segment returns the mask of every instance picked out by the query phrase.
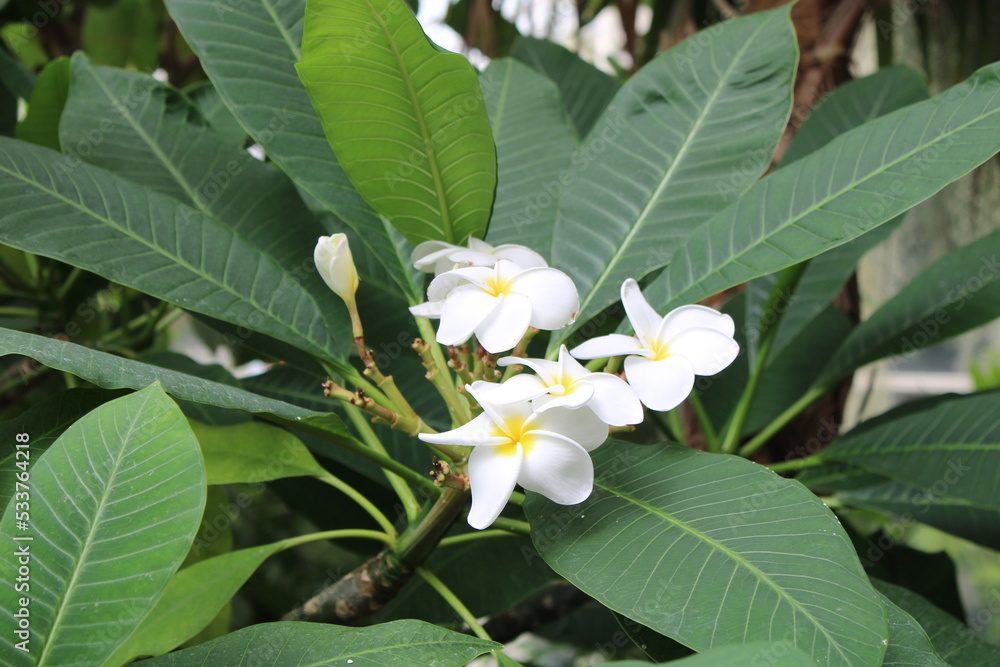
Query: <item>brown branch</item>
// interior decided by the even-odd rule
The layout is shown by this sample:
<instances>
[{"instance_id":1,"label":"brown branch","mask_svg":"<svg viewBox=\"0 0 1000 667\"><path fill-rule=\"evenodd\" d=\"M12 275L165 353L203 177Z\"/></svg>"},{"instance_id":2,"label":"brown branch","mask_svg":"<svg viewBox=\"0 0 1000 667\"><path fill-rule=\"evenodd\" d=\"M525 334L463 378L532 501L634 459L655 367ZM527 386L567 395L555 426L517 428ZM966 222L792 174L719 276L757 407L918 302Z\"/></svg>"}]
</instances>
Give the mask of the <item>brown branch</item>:
<instances>
[{"instance_id":1,"label":"brown branch","mask_svg":"<svg viewBox=\"0 0 1000 667\"><path fill-rule=\"evenodd\" d=\"M592 598L567 582L559 582L533 595L509 610L490 618L483 627L493 640L506 644L525 632L535 631L575 611Z\"/></svg>"}]
</instances>

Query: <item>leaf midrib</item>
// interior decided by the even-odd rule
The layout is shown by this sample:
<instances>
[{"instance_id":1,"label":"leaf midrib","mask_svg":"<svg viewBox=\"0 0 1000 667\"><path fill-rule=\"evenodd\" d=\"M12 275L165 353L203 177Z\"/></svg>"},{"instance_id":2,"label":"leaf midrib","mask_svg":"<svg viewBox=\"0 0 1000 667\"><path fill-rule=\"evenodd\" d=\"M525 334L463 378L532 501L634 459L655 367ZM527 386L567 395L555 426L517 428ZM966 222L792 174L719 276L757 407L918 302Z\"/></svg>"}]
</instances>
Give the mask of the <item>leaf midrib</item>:
<instances>
[{"instance_id":1,"label":"leaf midrib","mask_svg":"<svg viewBox=\"0 0 1000 667\"><path fill-rule=\"evenodd\" d=\"M840 645L820 622L793 597L792 597L766 574L759 569L752 563L733 550L690 526L676 519L666 512L639 499L624 489L612 487L604 484L599 480L595 479L594 486L618 496L659 517L727 556L738 565L742 566L752 574L772 588L783 599L810 620L813 624L826 638L830 644L844 660L847 665L852 663Z\"/></svg>"},{"instance_id":2,"label":"leaf midrib","mask_svg":"<svg viewBox=\"0 0 1000 667\"><path fill-rule=\"evenodd\" d=\"M740 59L749 49L750 45L767 24L763 21L744 44L719 78L717 86L703 107L703 111L692 125L676 155L660 182L647 200L634 224L617 248L581 302L579 312L584 313L592 300L608 278L613 268L617 267L621 257L630 245L635 236L644 226L647 217L653 209L664 189L672 182L672 178L686 156L712 108L731 77ZM752 183L749 179L745 191ZM789 95L789 110L791 105L791 96Z\"/></svg>"},{"instance_id":3,"label":"leaf midrib","mask_svg":"<svg viewBox=\"0 0 1000 667\"><path fill-rule=\"evenodd\" d=\"M261 0L261 4L273 21L283 40L288 46L296 61L303 59L300 46L292 39L290 34L282 23L272 7L267 0Z\"/></svg>"},{"instance_id":4,"label":"leaf midrib","mask_svg":"<svg viewBox=\"0 0 1000 667\"><path fill-rule=\"evenodd\" d=\"M1000 108L996 108L988 113L979 116L957 127L950 131L936 136L933 141L919 146L904 154L892 161L883 165L876 171L868 172L864 178L853 180L844 187L837 191L830 194L802 212L789 219L786 223L768 233L763 234L756 242L728 258L726 262L703 273L697 280L689 279L686 286L674 296L668 296L666 303L670 304L682 298L685 293L696 287L709 277L721 273L720 269L730 265L765 242L784 231L796 225L799 221L821 209L821 207L874 178L881 175L893 167L908 160L918 153L931 147L955 134L983 121L1000 112ZM715 220L732 209L728 208L704 222L703 227L707 227ZM824 157L821 152L838 140L836 139L822 149L803 158L803 160L813 158L817 155ZM880 117L880 121L893 116L895 113ZM918 203L930 197L932 193L913 204ZM673 292L669 288L669 274L668 277L668 295ZM912 107L904 107L902 111L908 109L912 111ZM956 109L952 114L952 116L960 110ZM838 159L841 153L838 147ZM758 183L766 183L766 180ZM845 243L852 239L846 239ZM997 93L992 97L996 98Z\"/></svg>"},{"instance_id":5,"label":"leaf midrib","mask_svg":"<svg viewBox=\"0 0 1000 667\"><path fill-rule=\"evenodd\" d=\"M400 76L406 87L420 131L423 140L431 174L433 178L446 242L455 244L455 234L448 202L437 161L435 150L420 103L419 99L408 70L399 50L393 35L381 15L372 4L370 0L364 0L371 14L377 21L395 58ZM432 54L432 58L436 55L444 54Z\"/></svg>"}]
</instances>

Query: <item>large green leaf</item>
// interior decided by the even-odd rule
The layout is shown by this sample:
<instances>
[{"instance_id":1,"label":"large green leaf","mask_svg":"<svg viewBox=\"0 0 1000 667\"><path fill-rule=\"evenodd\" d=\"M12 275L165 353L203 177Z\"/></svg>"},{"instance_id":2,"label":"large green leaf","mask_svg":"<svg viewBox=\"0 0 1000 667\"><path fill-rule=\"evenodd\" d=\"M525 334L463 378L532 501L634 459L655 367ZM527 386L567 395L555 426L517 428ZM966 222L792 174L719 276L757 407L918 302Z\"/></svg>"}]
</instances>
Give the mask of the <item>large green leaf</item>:
<instances>
[{"instance_id":1,"label":"large green leaf","mask_svg":"<svg viewBox=\"0 0 1000 667\"><path fill-rule=\"evenodd\" d=\"M865 364L886 356L911 353L916 350L937 343L986 323L1000 316L1000 263L997 258L1000 247L1000 229L942 257L922 272L852 332L823 369L819 383L831 382Z\"/></svg>"},{"instance_id":2,"label":"large green leaf","mask_svg":"<svg viewBox=\"0 0 1000 667\"><path fill-rule=\"evenodd\" d=\"M207 484L258 483L286 477L323 475L327 472L320 466L298 438L279 427L257 422L223 426L213 426L192 422L191 426L198 440L205 462Z\"/></svg>"},{"instance_id":3,"label":"large green leaf","mask_svg":"<svg viewBox=\"0 0 1000 667\"><path fill-rule=\"evenodd\" d=\"M888 416L870 425L863 424L832 443L822 454L824 460L841 462L868 470L936 495L942 495L965 500L977 507L990 510L1000 510L1000 495L996 492L1000 470L1000 389L938 401L929 408L894 419Z\"/></svg>"},{"instance_id":4,"label":"large green leaf","mask_svg":"<svg viewBox=\"0 0 1000 667\"><path fill-rule=\"evenodd\" d=\"M223 3L207 3L200 0L165 0L168 10L225 103L247 132L286 173L310 196L357 232L357 237L376 258L403 292L416 304L422 296L407 272L408 254L400 254L387 226L354 188L333 154L319 119L295 70L295 65L302 57L300 47L305 0L228 0Z\"/></svg>"},{"instance_id":5,"label":"large green leaf","mask_svg":"<svg viewBox=\"0 0 1000 667\"><path fill-rule=\"evenodd\" d=\"M883 663L883 667L949 667L946 663L939 657L925 631L915 619L882 594L881 598L886 607L890 631L890 640ZM877 582L875 588L880 588Z\"/></svg>"},{"instance_id":6,"label":"large green leaf","mask_svg":"<svg viewBox=\"0 0 1000 667\"><path fill-rule=\"evenodd\" d=\"M0 137L0 196L7 205L0 219L0 242L63 261L189 309L267 334L334 362L350 336L335 337L344 327L322 300L306 291L296 279L293 267L283 266L224 225L172 199L53 151ZM39 215L47 220L43 230L38 228Z\"/></svg>"},{"instance_id":7,"label":"large green leaf","mask_svg":"<svg viewBox=\"0 0 1000 667\"><path fill-rule=\"evenodd\" d=\"M680 667L742 667L764 665L771 667L807 667L817 664L804 653L786 641L770 642L751 642L743 645L723 646L711 649L702 653L666 663L659 664ZM605 664L609 667L648 667L650 663L638 661L617 661Z\"/></svg>"},{"instance_id":8,"label":"large green leaf","mask_svg":"<svg viewBox=\"0 0 1000 667\"><path fill-rule=\"evenodd\" d=\"M484 104L474 68L464 56L441 50L430 43L404 0L308 0L302 54L297 69L338 159L359 192L413 244L432 239L461 244L470 236L482 238L488 225L497 179L495 149Z\"/></svg>"},{"instance_id":9,"label":"large green leaf","mask_svg":"<svg viewBox=\"0 0 1000 667\"><path fill-rule=\"evenodd\" d=\"M568 179L569 156L579 143L564 116L558 88L553 82L513 59L494 60L481 75L480 81L496 144L498 169L496 197L487 240L493 244L516 243L528 246L546 258L550 257L557 201L564 185L561 179Z\"/></svg>"},{"instance_id":10,"label":"large green leaf","mask_svg":"<svg viewBox=\"0 0 1000 667\"><path fill-rule=\"evenodd\" d=\"M235 665L252 656L255 667L282 667L289 665L331 666L348 664L357 667L396 667L402 665L433 665L441 667L462 667L479 655L499 647L496 643L461 634L418 621L406 620L362 628L353 628L301 622L268 623L248 627L202 645L156 658L146 663L151 667L176 666Z\"/></svg>"},{"instance_id":11,"label":"large green leaf","mask_svg":"<svg viewBox=\"0 0 1000 667\"><path fill-rule=\"evenodd\" d=\"M698 300L732 286L810 258L853 239L911 208L994 155L1000 147L1000 65L989 65L939 96L904 108L849 131L821 149L797 161L794 168L779 170L762 180L736 202L696 229L674 256L675 260L645 291L650 303L661 312Z\"/></svg>"},{"instance_id":12,"label":"large green leaf","mask_svg":"<svg viewBox=\"0 0 1000 667\"><path fill-rule=\"evenodd\" d=\"M607 606L696 650L757 640L788 640L822 665L879 665L888 635L883 607L867 580L851 544L836 519L820 500L794 481L784 480L759 465L735 457L715 455L670 445L643 446L610 441L594 453L596 473L594 493L582 504L563 509L532 493L524 507L532 524L532 538L541 555L556 571Z\"/></svg>"},{"instance_id":13,"label":"large green leaf","mask_svg":"<svg viewBox=\"0 0 1000 667\"><path fill-rule=\"evenodd\" d=\"M874 585L878 591L920 624L940 657L947 664L957 667L985 667L995 665L999 649L976 638L973 631L950 615L931 604L923 598L907 589L873 579Z\"/></svg>"},{"instance_id":14,"label":"large green leaf","mask_svg":"<svg viewBox=\"0 0 1000 667\"><path fill-rule=\"evenodd\" d=\"M98 142L81 159L142 185L170 196L229 226L235 233L291 271L325 309L346 314L342 302L331 293L314 268L313 251L317 238L326 232L304 204L292 183L277 168L255 159L237 145L229 144L211 127L183 94L148 75L92 65L81 51L72 60L72 84L60 126L61 143L69 148L85 145L89 138L104 133L114 138Z\"/></svg>"},{"instance_id":15,"label":"large green leaf","mask_svg":"<svg viewBox=\"0 0 1000 667\"><path fill-rule=\"evenodd\" d=\"M70 78L70 64L68 58L61 57L49 62L36 78L34 91L31 96L27 113L23 120L16 127L15 138L56 150L60 150L58 131L59 120L67 97Z\"/></svg>"},{"instance_id":16,"label":"large green leaf","mask_svg":"<svg viewBox=\"0 0 1000 667\"><path fill-rule=\"evenodd\" d=\"M904 65L885 69L837 88L814 109L796 135L778 167L783 168L821 148L842 134L867 122L913 103L925 100L929 94L926 85L914 70ZM781 350L816 319L839 291L865 253L886 238L902 222L903 216L897 216L896 220L886 223L851 241L821 254L811 260L798 282L793 294L783 296L780 302L782 317L771 351L772 358L781 358ZM760 299L748 299L748 309L759 318L759 309L778 276L772 274L751 281L747 294L764 294ZM824 357L818 355L812 365L817 366Z\"/></svg>"},{"instance_id":17,"label":"large green leaf","mask_svg":"<svg viewBox=\"0 0 1000 667\"><path fill-rule=\"evenodd\" d=\"M0 640L0 660L4 665L51 664L101 664L149 612L187 552L200 523L205 500L204 471L197 443L178 407L156 385L101 406L70 427L31 468L29 529L14 530L18 497L8 506L0 532L6 544L23 545L29 570L30 653L15 649L15 642L26 639L8 631ZM10 585L0 595L0 612L8 629L17 626L20 594ZM0 574L6 582L14 582L18 561L9 557L0 563ZM31 542L13 542L17 537L31 536Z\"/></svg>"},{"instance_id":18,"label":"large green leaf","mask_svg":"<svg viewBox=\"0 0 1000 667\"><path fill-rule=\"evenodd\" d=\"M847 505L888 513L904 523L919 522L993 549L1000 549L1000 512L978 507L967 500L942 493L924 491L863 469L841 464L828 464L802 472L797 479L811 489L833 493L835 498Z\"/></svg>"},{"instance_id":19,"label":"large green leaf","mask_svg":"<svg viewBox=\"0 0 1000 667\"><path fill-rule=\"evenodd\" d=\"M89 389L71 389L55 395L13 418L0 423L0 442L15 443L17 434L26 433L30 437L28 461L35 460L71 425L84 415L100 405L122 394L117 392ZM15 490L17 467L18 460L24 460L24 455L17 455L18 450L12 447L0 456L0 506L6 507Z\"/></svg>"},{"instance_id":20,"label":"large green leaf","mask_svg":"<svg viewBox=\"0 0 1000 667\"><path fill-rule=\"evenodd\" d=\"M621 85L619 81L599 70L562 46L547 40L523 37L515 42L511 55L554 81L560 89L563 108L580 138L586 137L617 92Z\"/></svg>"},{"instance_id":21,"label":"large green leaf","mask_svg":"<svg viewBox=\"0 0 1000 667\"><path fill-rule=\"evenodd\" d=\"M581 293L580 325L619 299L621 284L628 277L639 279L666 264L695 228L749 188L766 167L788 119L798 54L787 7L718 25L699 33L697 42L683 42L650 62L625 84L574 157L559 204L553 243L553 264L573 277ZM712 58L698 57L693 50L703 48L712 53ZM557 343L572 330L568 327L555 338Z\"/></svg>"}]
</instances>

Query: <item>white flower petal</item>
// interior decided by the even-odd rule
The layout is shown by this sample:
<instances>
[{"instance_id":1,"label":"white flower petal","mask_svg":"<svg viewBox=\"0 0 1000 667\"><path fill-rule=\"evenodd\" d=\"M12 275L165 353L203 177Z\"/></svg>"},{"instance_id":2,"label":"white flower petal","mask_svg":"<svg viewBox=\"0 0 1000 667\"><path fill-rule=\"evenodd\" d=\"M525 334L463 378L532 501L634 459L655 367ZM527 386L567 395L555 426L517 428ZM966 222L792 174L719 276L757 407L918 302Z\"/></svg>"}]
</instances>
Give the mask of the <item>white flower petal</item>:
<instances>
[{"instance_id":1,"label":"white flower petal","mask_svg":"<svg viewBox=\"0 0 1000 667\"><path fill-rule=\"evenodd\" d=\"M537 267L547 267L548 265L544 258L538 253L522 245L512 244L502 244L492 250L492 255L498 259L505 259L513 262L519 266L525 269Z\"/></svg>"},{"instance_id":2,"label":"white flower petal","mask_svg":"<svg viewBox=\"0 0 1000 667\"><path fill-rule=\"evenodd\" d=\"M591 339L572 349L571 354L575 357L581 359L594 359L624 355L653 356L653 351L644 348L636 338L619 334L611 334Z\"/></svg>"},{"instance_id":3,"label":"white flower petal","mask_svg":"<svg viewBox=\"0 0 1000 667\"><path fill-rule=\"evenodd\" d=\"M429 301L435 301L444 300L454 289L463 284L470 283L483 287L486 280L492 276L493 270L488 268L476 267L450 270L434 278L429 285L427 292Z\"/></svg>"},{"instance_id":4,"label":"white flower petal","mask_svg":"<svg viewBox=\"0 0 1000 667\"><path fill-rule=\"evenodd\" d=\"M507 294L499 299L499 305L475 328L475 333L480 343L488 352L496 354L513 348L527 331L532 312L532 305L527 297L517 294Z\"/></svg>"},{"instance_id":5,"label":"white flower petal","mask_svg":"<svg viewBox=\"0 0 1000 667\"><path fill-rule=\"evenodd\" d=\"M696 375L707 376L714 375L727 367L735 360L739 353L739 346L733 338L713 329L701 328L690 328L676 335L669 340L668 346L670 355L678 355L684 357L691 365Z\"/></svg>"},{"instance_id":6,"label":"white flower petal","mask_svg":"<svg viewBox=\"0 0 1000 667\"><path fill-rule=\"evenodd\" d=\"M568 384L572 381L578 380L591 373L571 355L565 345L561 345L558 356L558 378L563 385Z\"/></svg>"},{"instance_id":7,"label":"white flower petal","mask_svg":"<svg viewBox=\"0 0 1000 667\"><path fill-rule=\"evenodd\" d=\"M577 383L591 385L595 390L592 398L587 405L605 423L614 426L624 426L630 424L637 424L643 421L644 415L641 403L634 390L623 379L608 373L594 373L584 377Z\"/></svg>"},{"instance_id":8,"label":"white flower petal","mask_svg":"<svg viewBox=\"0 0 1000 667\"><path fill-rule=\"evenodd\" d=\"M532 431L539 430L558 434L570 439L589 451L596 448L605 442L608 436L608 427L588 408L569 409L558 407L534 413L525 424L524 429Z\"/></svg>"},{"instance_id":9,"label":"white flower petal","mask_svg":"<svg viewBox=\"0 0 1000 667\"><path fill-rule=\"evenodd\" d=\"M492 267L497 263L497 258L493 255L487 252L481 252L469 249L459 249L448 254L448 259L457 264L469 267Z\"/></svg>"},{"instance_id":10,"label":"white flower petal","mask_svg":"<svg viewBox=\"0 0 1000 667\"><path fill-rule=\"evenodd\" d=\"M642 293L635 279L628 278L621 287L621 300L624 306L629 320L639 339L643 341L653 340L663 320L648 303Z\"/></svg>"},{"instance_id":11,"label":"white flower petal","mask_svg":"<svg viewBox=\"0 0 1000 667\"><path fill-rule=\"evenodd\" d=\"M461 285L453 290L445 301L440 314L440 322L437 334L438 342L445 345L458 345L468 340L474 331L496 311L500 309L501 301L483 291L476 285Z\"/></svg>"},{"instance_id":12,"label":"white flower petal","mask_svg":"<svg viewBox=\"0 0 1000 667\"><path fill-rule=\"evenodd\" d=\"M549 360L509 356L498 359L497 364L504 367L515 365L522 365L531 369L547 384L558 384L552 380L558 375L559 365L557 362Z\"/></svg>"},{"instance_id":13,"label":"white flower petal","mask_svg":"<svg viewBox=\"0 0 1000 667\"><path fill-rule=\"evenodd\" d=\"M523 374L517 375L502 383L479 382L483 387L477 387L477 396L481 396L491 403L498 405L503 405L521 402L526 402L548 393L551 389L538 376Z\"/></svg>"},{"instance_id":14,"label":"white flower petal","mask_svg":"<svg viewBox=\"0 0 1000 667\"><path fill-rule=\"evenodd\" d=\"M593 464L587 451L576 443L558 434L538 431L532 433L526 438L527 443L518 481L525 489L539 493L556 503L564 505L578 504L589 497L593 488L594 473Z\"/></svg>"},{"instance_id":15,"label":"white flower petal","mask_svg":"<svg viewBox=\"0 0 1000 667\"><path fill-rule=\"evenodd\" d=\"M712 329L732 338L734 334L735 326L733 320L730 316L708 307L697 305L686 305L673 310L664 318L656 334L659 340L669 342L677 335L686 329L695 328L705 328Z\"/></svg>"},{"instance_id":16,"label":"white flower petal","mask_svg":"<svg viewBox=\"0 0 1000 667\"><path fill-rule=\"evenodd\" d=\"M522 402L506 404L500 403L495 403L489 399L489 394L493 391L496 385L485 381L477 381L470 385L466 385L465 389L472 395L496 425L506 432L508 422L519 426L530 418L532 411L529 402Z\"/></svg>"},{"instance_id":17,"label":"white flower petal","mask_svg":"<svg viewBox=\"0 0 1000 667\"><path fill-rule=\"evenodd\" d=\"M468 518L469 524L474 528L481 530L491 525L500 514L510 497L522 469L523 451L519 445L513 452L506 448L475 448L469 458L468 472L472 495L472 505Z\"/></svg>"},{"instance_id":18,"label":"white flower petal","mask_svg":"<svg viewBox=\"0 0 1000 667\"><path fill-rule=\"evenodd\" d=\"M494 247L490 244L484 241L471 236L467 240L467 247L470 249L481 253L490 254L494 251Z\"/></svg>"},{"instance_id":19,"label":"white flower petal","mask_svg":"<svg viewBox=\"0 0 1000 667\"><path fill-rule=\"evenodd\" d=\"M424 272L433 272L438 262L443 259L446 259L448 253L461 248L442 241L426 241L417 245L414 249L411 255L411 260L417 269Z\"/></svg>"},{"instance_id":20,"label":"white flower petal","mask_svg":"<svg viewBox=\"0 0 1000 667\"><path fill-rule=\"evenodd\" d=\"M578 291L572 280L563 272L550 268L531 268L520 272L513 280L511 291L524 295L531 300L532 311L530 325L543 330L555 330L570 324L576 317L580 305Z\"/></svg>"},{"instance_id":21,"label":"white flower petal","mask_svg":"<svg viewBox=\"0 0 1000 667\"><path fill-rule=\"evenodd\" d=\"M549 395L541 396L534 400L532 405L536 411L540 412L551 408L562 407L569 409L577 409L591 401L594 395L594 388L591 384L584 382L577 382L568 390L563 389L564 393L557 395ZM553 387L551 391L558 393L559 390ZM561 388L563 385L555 385Z\"/></svg>"},{"instance_id":22,"label":"white flower petal","mask_svg":"<svg viewBox=\"0 0 1000 667\"><path fill-rule=\"evenodd\" d=\"M432 319L439 318L445 301L434 301L432 302L427 302L410 307L409 310L413 315Z\"/></svg>"},{"instance_id":23,"label":"white flower petal","mask_svg":"<svg viewBox=\"0 0 1000 667\"><path fill-rule=\"evenodd\" d=\"M498 434L497 426L488 414L480 414L479 416L453 430L432 434L421 433L417 435L421 441L436 444L466 446L495 446L510 443L511 439Z\"/></svg>"},{"instance_id":24,"label":"white flower petal","mask_svg":"<svg viewBox=\"0 0 1000 667\"><path fill-rule=\"evenodd\" d=\"M652 360L633 356L625 359L624 366L626 376L629 384L635 391L642 403L652 410L667 411L677 407L690 393L693 387L695 375L689 363L682 356L672 356L663 360Z\"/></svg>"}]
</instances>

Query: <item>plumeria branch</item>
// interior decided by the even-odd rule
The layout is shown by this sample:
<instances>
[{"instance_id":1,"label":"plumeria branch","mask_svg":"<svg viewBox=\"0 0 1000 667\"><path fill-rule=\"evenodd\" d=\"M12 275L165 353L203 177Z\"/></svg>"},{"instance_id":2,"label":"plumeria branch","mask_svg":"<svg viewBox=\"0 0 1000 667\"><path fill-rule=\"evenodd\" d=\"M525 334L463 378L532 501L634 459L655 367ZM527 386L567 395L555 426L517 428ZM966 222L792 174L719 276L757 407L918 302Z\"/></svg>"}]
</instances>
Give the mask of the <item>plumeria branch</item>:
<instances>
[{"instance_id":1,"label":"plumeria branch","mask_svg":"<svg viewBox=\"0 0 1000 667\"><path fill-rule=\"evenodd\" d=\"M446 362L440 361L435 357L440 356L440 348L433 342L418 338L413 341L412 346L420 357L426 370L426 377L435 387L448 407L454 422L462 425L472 419L468 405L459 394L450 376Z\"/></svg>"}]
</instances>

